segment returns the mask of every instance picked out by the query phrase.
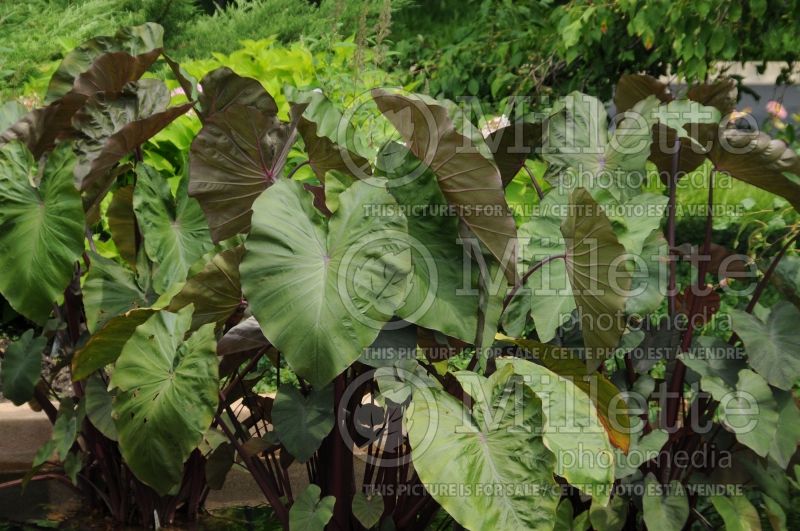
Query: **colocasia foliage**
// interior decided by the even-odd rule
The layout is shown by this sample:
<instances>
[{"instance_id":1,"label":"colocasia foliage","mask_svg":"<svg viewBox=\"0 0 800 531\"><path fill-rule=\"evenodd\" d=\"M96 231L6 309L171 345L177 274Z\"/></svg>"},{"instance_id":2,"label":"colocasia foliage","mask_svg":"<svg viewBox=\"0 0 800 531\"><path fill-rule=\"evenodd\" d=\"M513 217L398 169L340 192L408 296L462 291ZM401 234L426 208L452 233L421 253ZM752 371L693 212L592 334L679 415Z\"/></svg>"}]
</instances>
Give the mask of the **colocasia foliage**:
<instances>
[{"instance_id":1,"label":"colocasia foliage","mask_svg":"<svg viewBox=\"0 0 800 531\"><path fill-rule=\"evenodd\" d=\"M118 521L150 524L197 515L210 489L219 489L235 461L247 468L285 529L417 529L451 520L468 529L674 529L717 522L756 529L762 520L784 528L795 479L783 472L792 464L800 437L800 418L794 393L800 374L795 327L800 314L790 299L754 313L775 266L798 238L791 232L759 280L731 279L713 243L714 177L723 172L800 205L800 161L785 145L730 121L737 95L727 79L676 96L654 78L627 75L617 85L613 120L598 99L574 92L537 122L520 118L484 136L452 103L378 87L361 104L396 129L396 137L367 152L343 109L311 87L286 87L284 110L259 82L221 67L197 81L163 54L161 27L148 24L89 41L66 56L50 83L45 106L18 118L0 136L0 294L31 324L2 358L2 393L17 404L37 401L54 423L53 438L40 450L27 481L43 479L42 468L54 466ZM706 238L695 247L689 280L680 285L677 274L676 191L683 175L700 167L711 173ZM166 148L179 171L167 173L154 136L183 115L198 125L188 153ZM58 397L39 375L44 352L65 362L75 393ZM740 284L756 288L730 316L733 330L718 330L721 291ZM529 177L538 193L522 214L510 212L507 187ZM188 101L177 104L163 81L142 75L163 58ZM301 182L287 153L302 146L312 171ZM254 387L277 374L277 396L257 394ZM648 179L664 183L665 196L643 190ZM528 158L546 164L544 177L528 171Z\"/></svg>"}]
</instances>

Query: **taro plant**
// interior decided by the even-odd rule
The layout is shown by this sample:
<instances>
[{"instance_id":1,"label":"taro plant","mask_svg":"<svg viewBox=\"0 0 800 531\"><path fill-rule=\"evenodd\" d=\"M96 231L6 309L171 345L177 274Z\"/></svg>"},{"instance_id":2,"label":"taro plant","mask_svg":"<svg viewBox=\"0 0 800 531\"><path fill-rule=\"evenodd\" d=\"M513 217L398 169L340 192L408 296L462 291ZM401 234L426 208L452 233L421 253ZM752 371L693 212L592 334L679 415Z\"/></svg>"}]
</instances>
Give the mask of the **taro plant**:
<instances>
[{"instance_id":1,"label":"taro plant","mask_svg":"<svg viewBox=\"0 0 800 531\"><path fill-rule=\"evenodd\" d=\"M23 117L0 136L0 217L3 269L0 292L32 324L3 358L3 393L18 404L34 400L54 421L53 439L42 448L26 481L56 478L72 483L119 521L171 522L180 510L195 518L210 488L219 488L233 465L247 468L284 529L418 529L448 523L470 529L675 529L716 524L784 527L795 480L786 475L800 438L794 390L799 371L791 325L798 311L790 302L776 302L765 317L752 315L779 261L797 241L794 233L758 281L740 275L723 249L713 249L713 187L709 195L705 241L681 249L675 229L676 191L683 174L703 164L798 203L800 187L787 173L800 174L796 154L759 132L737 129L729 117L736 99L729 81L693 87L678 99L654 79L633 75L620 80L614 103L621 114L610 123L600 100L572 93L537 121L523 116L484 136L452 103L379 87L361 105L372 111L376 129L395 128L396 136L370 151L348 119L322 92L287 86L288 120L282 119L276 101L259 82L222 66L198 82L163 54L158 26L147 25L89 42L67 57L53 79L47 105ZM179 115L190 112L200 120L183 174L168 178L144 143ZM537 195L523 214L510 212L506 188L526 173L529 157L546 164L545 180L530 172ZM161 81L139 78L160 55L170 66L190 102L173 107ZM49 351L70 373L73 393L57 397L40 373L42 352ZM728 311L734 332L718 326L719 292L756 283L744 309ZM299 164L286 168L290 150L301 151L314 177L298 179ZM279 384L275 396L256 393L258 383L274 374ZM647 179L661 179L667 195L643 191ZM679 275L678 253L692 269L684 286ZM56 455L61 472L42 468Z\"/></svg>"}]
</instances>

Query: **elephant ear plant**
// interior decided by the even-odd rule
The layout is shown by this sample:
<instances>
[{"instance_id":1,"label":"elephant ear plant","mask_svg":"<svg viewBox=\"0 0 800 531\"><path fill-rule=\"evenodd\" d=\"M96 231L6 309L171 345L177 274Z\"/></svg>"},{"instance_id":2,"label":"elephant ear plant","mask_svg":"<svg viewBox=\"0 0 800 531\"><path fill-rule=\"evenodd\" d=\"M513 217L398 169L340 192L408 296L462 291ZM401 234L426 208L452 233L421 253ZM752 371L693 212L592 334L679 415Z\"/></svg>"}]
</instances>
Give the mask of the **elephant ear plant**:
<instances>
[{"instance_id":1,"label":"elephant ear plant","mask_svg":"<svg viewBox=\"0 0 800 531\"><path fill-rule=\"evenodd\" d=\"M536 122L523 116L484 136L453 103L377 87L361 103L384 132L388 122L398 134L369 151L358 137L366 127L316 89L286 87L286 110L257 81L220 67L197 81L162 52L160 27L149 24L90 41L66 56L52 80L45 106L21 117L0 134L0 294L31 324L2 358L2 393L17 404L36 402L54 422L53 437L38 453L32 471L21 482L55 478L74 486L117 521L149 525L197 516L210 490L220 488L233 465L246 468L272 508L277 525L287 529L419 529L450 524L470 529L681 529L691 523L785 521L792 481L784 475L800 439L796 426L794 335L789 328L798 310L787 302L776 303L765 320L752 314L777 263L797 239L792 231L743 310L731 310L734 336L713 329L720 291L735 283L698 258L686 286L677 285L676 189L683 173L705 166L768 190L796 205L800 186L785 173L800 173L795 153L757 133L736 129L725 120L735 100L727 83L695 87L676 100L655 80L635 75L621 79L611 128L601 101L573 93ZM190 149L165 166L156 135L180 116L197 126ZM735 485L759 485L761 494L696 489L730 480L712 464L680 460L681 455L736 456ZM175 106L163 82L141 76L161 56L189 101ZM536 191L517 225L506 196L529 176ZM72 393L54 390L41 368L44 353L71 377ZM314 176L300 181L297 162L287 167L289 149L302 149ZM713 221L709 207L706 237L692 259L710 255ZM667 195L645 191L643 183L661 176ZM546 163L544 177L528 170L529 157ZM277 381L276 395L256 392L263 381ZM759 413L755 427L741 429L753 416L753 400Z\"/></svg>"}]
</instances>

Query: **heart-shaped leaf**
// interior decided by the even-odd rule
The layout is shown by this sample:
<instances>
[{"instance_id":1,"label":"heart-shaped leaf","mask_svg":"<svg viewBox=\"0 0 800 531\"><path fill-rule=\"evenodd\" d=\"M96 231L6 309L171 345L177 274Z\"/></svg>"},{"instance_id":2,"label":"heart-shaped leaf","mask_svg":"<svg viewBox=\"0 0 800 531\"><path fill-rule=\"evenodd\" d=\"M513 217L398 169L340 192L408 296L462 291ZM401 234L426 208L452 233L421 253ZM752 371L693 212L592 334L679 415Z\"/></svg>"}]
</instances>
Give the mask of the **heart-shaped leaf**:
<instances>
[{"instance_id":1,"label":"heart-shaped leaf","mask_svg":"<svg viewBox=\"0 0 800 531\"><path fill-rule=\"evenodd\" d=\"M214 326L210 324L202 327L188 338L183 339L191 325L193 307L189 306L176 313L162 311L155 314L137 328L120 353L109 387L119 389L113 404L113 413L118 432L120 450L125 461L137 477L164 495L179 486L183 476L184 463L201 440L209 426L217 409L218 397L217 357L215 351Z\"/></svg>"},{"instance_id":2,"label":"heart-shaped leaf","mask_svg":"<svg viewBox=\"0 0 800 531\"><path fill-rule=\"evenodd\" d=\"M526 385L510 373L510 367L485 379L475 374L479 380L474 387L474 404L472 412L441 388L414 385L412 405L404 420L412 450L414 467L423 483L437 502L460 524L470 530L495 529L552 529L559 497L554 491L553 468L556 460L544 444L541 434L544 421L540 401ZM471 487L456 497L436 486L453 483L459 478Z\"/></svg>"},{"instance_id":3,"label":"heart-shaped leaf","mask_svg":"<svg viewBox=\"0 0 800 531\"><path fill-rule=\"evenodd\" d=\"M354 495L352 502L352 510L355 517L366 529L370 529L378 523L385 508L383 497L379 493L365 494L360 491Z\"/></svg>"},{"instance_id":4,"label":"heart-shaped leaf","mask_svg":"<svg viewBox=\"0 0 800 531\"><path fill-rule=\"evenodd\" d=\"M326 387L318 391L313 389L307 396L303 396L296 388L290 385L282 385L279 389L272 408L272 420L279 440L297 461L305 463L312 457L334 426L334 408L332 388Z\"/></svg>"},{"instance_id":5,"label":"heart-shaped leaf","mask_svg":"<svg viewBox=\"0 0 800 531\"><path fill-rule=\"evenodd\" d=\"M679 481L673 481L666 485L660 484L651 472L645 477L644 486L645 490L642 499L645 523L648 529L657 529L667 531L681 531L689 515L689 503L685 489Z\"/></svg>"},{"instance_id":6,"label":"heart-shaped leaf","mask_svg":"<svg viewBox=\"0 0 800 531\"><path fill-rule=\"evenodd\" d=\"M314 484L310 484L297 498L291 508L289 514L289 528L293 531L322 531L333 516L333 509L336 501L334 496L327 496L320 499L321 491L320 487Z\"/></svg>"},{"instance_id":7,"label":"heart-shaped leaf","mask_svg":"<svg viewBox=\"0 0 800 531\"><path fill-rule=\"evenodd\" d=\"M0 147L0 272L0 291L17 312L38 323L45 321L72 278L75 264L84 249L84 215L79 194L73 183L72 171L74 158L68 145L64 145L48 156L43 168L39 168L25 145L15 142ZM41 172L41 182L34 186Z\"/></svg>"},{"instance_id":8,"label":"heart-shaped leaf","mask_svg":"<svg viewBox=\"0 0 800 531\"><path fill-rule=\"evenodd\" d=\"M733 328L742 339L746 349L750 365L772 385L784 390L791 390L800 378L800 358L795 355L800 347L800 337L798 337L796 327L800 321L800 311L789 303L780 301L772 309L766 323L751 314L738 310L730 310L733 321Z\"/></svg>"},{"instance_id":9,"label":"heart-shaped leaf","mask_svg":"<svg viewBox=\"0 0 800 531\"><path fill-rule=\"evenodd\" d=\"M147 255L157 266L153 278L153 286L156 291L163 294L174 284L185 280L191 266L212 248L208 226L201 210L196 201L188 196L186 179L182 179L174 198L166 178L146 164L140 164L137 168L137 181L134 193L134 210L144 238L144 245Z\"/></svg>"},{"instance_id":10,"label":"heart-shaped leaf","mask_svg":"<svg viewBox=\"0 0 800 531\"><path fill-rule=\"evenodd\" d=\"M560 230L569 196L563 191L555 189L547 194L541 202L538 214L522 225L519 230L520 239L523 243L522 251L523 267L526 271L539 262L547 261L529 276L525 284L518 292L518 296L525 300L524 304L529 307L539 339L543 342L549 342L555 337L557 329L569 320L576 306L571 287L567 277L566 265L563 259L548 260L551 256L566 255L566 244Z\"/></svg>"},{"instance_id":11,"label":"heart-shaped leaf","mask_svg":"<svg viewBox=\"0 0 800 531\"><path fill-rule=\"evenodd\" d=\"M464 121L464 131L458 130L445 105L423 95L394 93L375 88L371 93L378 107L408 143L411 151L422 163L421 169L428 168L436 175L440 188L448 202L456 207L460 217L471 231L489 250L501 265L509 281L513 283L516 279L516 226L505 198L500 173L482 139L471 130L472 126Z\"/></svg>"},{"instance_id":12,"label":"heart-shaped leaf","mask_svg":"<svg viewBox=\"0 0 800 531\"><path fill-rule=\"evenodd\" d=\"M382 313L397 308L404 300L411 260L405 219L397 210L397 204L380 183L357 182L340 195L340 207L328 222L312 205L312 196L296 181L280 180L261 195L255 204L252 229L245 245L246 253L240 268L245 295L268 340L284 353L294 372L321 388L357 359L363 349L372 343L391 314Z\"/></svg>"},{"instance_id":13,"label":"heart-shaped leaf","mask_svg":"<svg viewBox=\"0 0 800 531\"><path fill-rule=\"evenodd\" d=\"M626 403L620 400L620 390L604 375L598 373L588 374L585 363L570 353L569 349L526 339L516 339L498 334L496 340L505 341L521 347L526 359L536 361L557 375L568 380L589 396L596 406L598 415L608 434L610 442L625 453L629 450L631 433L629 416Z\"/></svg>"}]
</instances>

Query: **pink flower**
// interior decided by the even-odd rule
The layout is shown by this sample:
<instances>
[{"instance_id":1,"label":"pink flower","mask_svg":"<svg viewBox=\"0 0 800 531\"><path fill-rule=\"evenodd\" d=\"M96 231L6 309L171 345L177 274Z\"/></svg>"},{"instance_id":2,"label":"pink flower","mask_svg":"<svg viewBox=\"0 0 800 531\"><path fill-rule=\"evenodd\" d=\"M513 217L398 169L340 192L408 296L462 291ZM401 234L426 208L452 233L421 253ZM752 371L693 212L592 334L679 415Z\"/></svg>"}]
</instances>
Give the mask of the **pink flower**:
<instances>
[{"instance_id":1,"label":"pink flower","mask_svg":"<svg viewBox=\"0 0 800 531\"><path fill-rule=\"evenodd\" d=\"M784 120L787 118L788 114L784 106L780 103L776 101L772 100L766 104L766 109L769 114L775 118L780 120Z\"/></svg>"}]
</instances>

